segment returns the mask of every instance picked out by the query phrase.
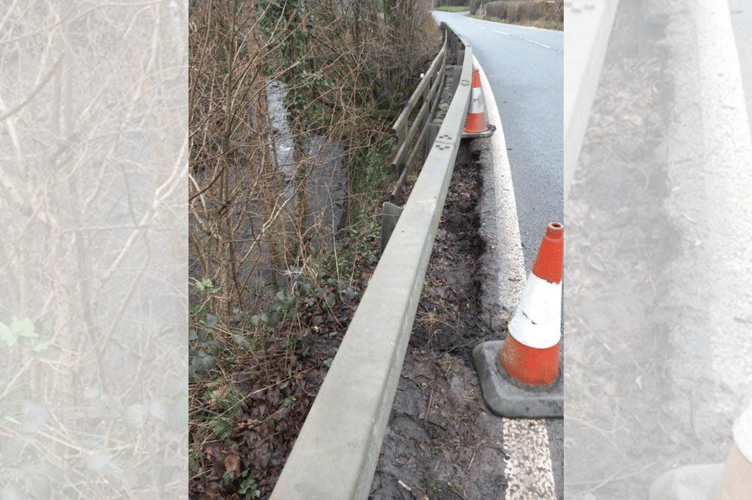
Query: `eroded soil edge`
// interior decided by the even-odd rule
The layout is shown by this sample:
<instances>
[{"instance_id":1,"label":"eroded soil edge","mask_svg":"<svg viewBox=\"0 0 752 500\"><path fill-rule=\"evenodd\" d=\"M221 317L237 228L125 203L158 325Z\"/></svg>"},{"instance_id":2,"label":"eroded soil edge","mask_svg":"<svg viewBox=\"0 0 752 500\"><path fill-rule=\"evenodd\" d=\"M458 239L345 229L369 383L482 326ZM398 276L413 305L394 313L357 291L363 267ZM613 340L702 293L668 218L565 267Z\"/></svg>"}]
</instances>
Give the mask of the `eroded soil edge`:
<instances>
[{"instance_id":1,"label":"eroded soil edge","mask_svg":"<svg viewBox=\"0 0 752 500\"><path fill-rule=\"evenodd\" d=\"M487 244L481 232L483 179L480 157L482 149L477 142L461 144L427 271L424 287L370 495L371 499L396 499L503 498L507 482L504 473L505 453L500 419L490 414L485 406L471 357L473 347L484 341L498 338L504 332L490 326L493 315L481 296L486 271L482 260Z\"/></svg>"}]
</instances>

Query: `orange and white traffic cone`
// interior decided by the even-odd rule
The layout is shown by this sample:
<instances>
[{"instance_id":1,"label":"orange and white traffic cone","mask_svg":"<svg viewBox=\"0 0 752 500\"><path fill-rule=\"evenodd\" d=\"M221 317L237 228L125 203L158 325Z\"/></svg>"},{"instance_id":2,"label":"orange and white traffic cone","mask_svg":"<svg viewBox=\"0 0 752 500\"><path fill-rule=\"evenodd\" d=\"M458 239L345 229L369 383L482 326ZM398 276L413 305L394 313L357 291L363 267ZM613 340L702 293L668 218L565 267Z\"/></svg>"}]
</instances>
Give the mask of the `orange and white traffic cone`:
<instances>
[{"instance_id":1,"label":"orange and white traffic cone","mask_svg":"<svg viewBox=\"0 0 752 500\"><path fill-rule=\"evenodd\" d=\"M477 346L472 353L481 383L484 399L493 412L501 416L533 418L563 416L563 386L560 375L561 305L561 283L563 260L563 224L551 222L548 226L517 310L508 326L509 333L504 341L486 342Z\"/></svg>"},{"instance_id":2,"label":"orange and white traffic cone","mask_svg":"<svg viewBox=\"0 0 752 500\"><path fill-rule=\"evenodd\" d=\"M479 69L474 69L473 74L472 90L468 113L466 120L466 124L463 131L462 138L469 138L488 137L493 134L495 127L488 124L486 119L485 102L483 97L479 73Z\"/></svg>"},{"instance_id":3,"label":"orange and white traffic cone","mask_svg":"<svg viewBox=\"0 0 752 500\"><path fill-rule=\"evenodd\" d=\"M509 335L500 356L502 365L515 380L533 386L543 386L553 383L558 376L561 332L561 281L563 258L563 226L558 223L550 223L540 247L519 306L508 327Z\"/></svg>"}]
</instances>

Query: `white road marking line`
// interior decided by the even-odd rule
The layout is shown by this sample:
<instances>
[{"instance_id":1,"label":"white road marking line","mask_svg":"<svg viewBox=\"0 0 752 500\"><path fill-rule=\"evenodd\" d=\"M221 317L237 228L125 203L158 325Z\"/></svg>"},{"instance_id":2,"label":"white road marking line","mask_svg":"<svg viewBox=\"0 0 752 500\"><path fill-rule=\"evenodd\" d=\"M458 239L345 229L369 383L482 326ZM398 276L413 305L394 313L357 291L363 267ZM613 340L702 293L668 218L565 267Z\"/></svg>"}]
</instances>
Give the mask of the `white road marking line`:
<instances>
[{"instance_id":1,"label":"white road marking line","mask_svg":"<svg viewBox=\"0 0 752 500\"><path fill-rule=\"evenodd\" d=\"M752 185L752 172L740 165L748 165L752 159L752 145L739 57L732 27L728 4L696 2L692 16L697 30L697 60L700 65L698 75L702 100L703 131L705 122L714 126L703 134L707 149L707 168L703 157L703 172L707 172L707 185L714 188L708 192L707 204L714 209L708 212L704 221L712 230L703 246L712 251L713 260L707 275L722 278L718 283L711 283L710 292L712 297L709 326L712 370L704 376L729 388L717 402L719 408L732 409L737 402L731 395L742 394L750 381L749 352L748 330L749 326L735 319L736 313L742 309L746 295L740 294L751 275L742 255L749 251L748 242L738 234L738 222L748 220L752 211L745 201ZM734 284L729 289L719 283Z\"/></svg>"},{"instance_id":2,"label":"white road marking line","mask_svg":"<svg viewBox=\"0 0 752 500\"><path fill-rule=\"evenodd\" d=\"M507 480L506 500L531 500L535 499L550 500L556 500L556 495L546 427L544 419L503 419L504 447L509 457L506 464L505 473Z\"/></svg>"},{"instance_id":3,"label":"white road marking line","mask_svg":"<svg viewBox=\"0 0 752 500\"><path fill-rule=\"evenodd\" d=\"M533 43L537 44L550 49L551 47L549 46L536 41L531 40L527 40Z\"/></svg>"},{"instance_id":4,"label":"white road marking line","mask_svg":"<svg viewBox=\"0 0 752 500\"><path fill-rule=\"evenodd\" d=\"M502 418L504 447L509 456L506 463L505 474L508 481L505 500L556 500L556 493L547 428L543 419L512 419ZM503 126L499 116L497 104L486 75L474 56L474 64L479 70L489 121L497 125L497 132L491 137L495 168L495 185L501 199L496 202L505 209L501 212L514 215L500 218L498 226L501 246L506 249L502 254L502 259L511 271L510 276L517 274L521 279L515 282L500 279L501 295L513 303L517 303L525 286L524 264L516 208L516 204L504 137Z\"/></svg>"},{"instance_id":5,"label":"white road marking line","mask_svg":"<svg viewBox=\"0 0 752 500\"><path fill-rule=\"evenodd\" d=\"M495 30L493 30L494 32L509 36L509 33L504 32Z\"/></svg>"}]
</instances>

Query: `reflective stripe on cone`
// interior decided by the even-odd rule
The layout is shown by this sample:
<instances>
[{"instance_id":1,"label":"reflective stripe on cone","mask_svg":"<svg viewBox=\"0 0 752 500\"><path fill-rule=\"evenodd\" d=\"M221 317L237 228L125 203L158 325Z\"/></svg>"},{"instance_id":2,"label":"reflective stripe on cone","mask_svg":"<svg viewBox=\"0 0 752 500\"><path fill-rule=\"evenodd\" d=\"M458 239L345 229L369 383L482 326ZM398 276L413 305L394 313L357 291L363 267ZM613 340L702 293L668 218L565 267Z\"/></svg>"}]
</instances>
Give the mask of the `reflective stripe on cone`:
<instances>
[{"instance_id":1,"label":"reflective stripe on cone","mask_svg":"<svg viewBox=\"0 0 752 500\"><path fill-rule=\"evenodd\" d=\"M561 307L561 279L563 259L563 224L551 222L548 226L531 273L529 277L519 306L509 325L509 334L500 353L501 364L511 377L524 384L535 386L545 386L554 382L559 374Z\"/></svg>"},{"instance_id":2,"label":"reflective stripe on cone","mask_svg":"<svg viewBox=\"0 0 752 500\"><path fill-rule=\"evenodd\" d=\"M488 131L488 125L486 120L485 109L478 69L474 69L471 96L471 100L464 130L465 133L484 133Z\"/></svg>"}]
</instances>

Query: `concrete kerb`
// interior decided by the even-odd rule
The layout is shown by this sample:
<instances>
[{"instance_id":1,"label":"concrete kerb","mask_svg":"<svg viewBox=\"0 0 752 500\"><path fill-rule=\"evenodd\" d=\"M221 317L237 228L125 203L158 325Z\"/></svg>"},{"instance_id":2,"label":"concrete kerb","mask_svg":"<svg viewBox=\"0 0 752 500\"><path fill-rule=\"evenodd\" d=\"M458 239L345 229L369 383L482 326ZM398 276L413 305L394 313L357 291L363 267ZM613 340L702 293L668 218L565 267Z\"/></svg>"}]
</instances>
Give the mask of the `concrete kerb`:
<instances>
[{"instance_id":1,"label":"concrete kerb","mask_svg":"<svg viewBox=\"0 0 752 500\"><path fill-rule=\"evenodd\" d=\"M590 115L590 111L595 95L609 39L619 0L589 0L587 8L583 9L577 2L564 1L567 28L565 32L565 45L569 49L564 51L564 196L565 203L572 182L583 139Z\"/></svg>"},{"instance_id":2,"label":"concrete kerb","mask_svg":"<svg viewBox=\"0 0 752 500\"><path fill-rule=\"evenodd\" d=\"M368 496L402 366L435 236L458 150L471 92L472 72L472 49L466 45L461 81L433 146L388 244L349 327L271 496L273 500L315 500L364 499Z\"/></svg>"}]
</instances>

